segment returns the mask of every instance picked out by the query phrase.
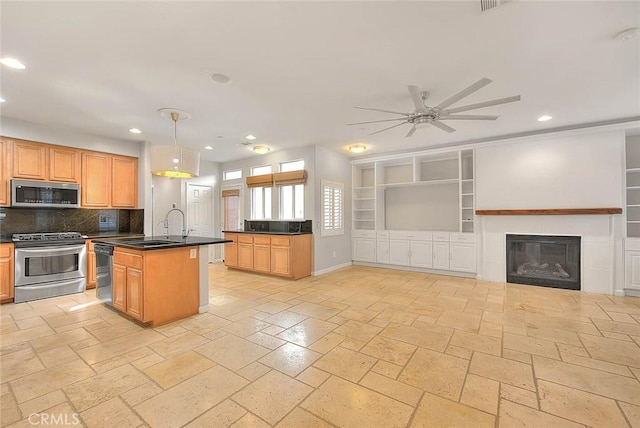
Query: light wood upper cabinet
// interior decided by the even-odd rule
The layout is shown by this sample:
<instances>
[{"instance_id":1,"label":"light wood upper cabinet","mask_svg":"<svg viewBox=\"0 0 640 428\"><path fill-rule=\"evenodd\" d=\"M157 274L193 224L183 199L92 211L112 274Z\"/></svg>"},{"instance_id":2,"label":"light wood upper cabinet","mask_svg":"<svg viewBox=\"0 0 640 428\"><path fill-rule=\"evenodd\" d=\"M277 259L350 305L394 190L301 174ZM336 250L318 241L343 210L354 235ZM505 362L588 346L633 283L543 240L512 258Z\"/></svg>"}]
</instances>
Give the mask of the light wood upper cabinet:
<instances>
[{"instance_id":1,"label":"light wood upper cabinet","mask_svg":"<svg viewBox=\"0 0 640 428\"><path fill-rule=\"evenodd\" d=\"M49 172L48 179L52 181L70 182L75 183L80 182L80 153L78 150L62 148L63 147L49 147Z\"/></svg>"},{"instance_id":2,"label":"light wood upper cabinet","mask_svg":"<svg viewBox=\"0 0 640 428\"><path fill-rule=\"evenodd\" d=\"M33 180L45 180L48 178L47 163L47 153L48 147L43 144L19 140L12 140L13 144L12 150L13 154L12 158L13 162L12 178L17 178Z\"/></svg>"},{"instance_id":3,"label":"light wood upper cabinet","mask_svg":"<svg viewBox=\"0 0 640 428\"><path fill-rule=\"evenodd\" d=\"M84 152L82 155L82 170L81 193L81 206L86 207L109 207L111 203L111 156L103 153L91 152Z\"/></svg>"},{"instance_id":4,"label":"light wood upper cabinet","mask_svg":"<svg viewBox=\"0 0 640 428\"><path fill-rule=\"evenodd\" d=\"M13 244L0 244L0 302L4 303L13 301L14 295L14 248Z\"/></svg>"},{"instance_id":5,"label":"light wood upper cabinet","mask_svg":"<svg viewBox=\"0 0 640 428\"><path fill-rule=\"evenodd\" d=\"M137 204L137 190L138 186L137 179L137 158L113 156L111 165L112 171L112 179L111 206L119 208L135 208Z\"/></svg>"},{"instance_id":6,"label":"light wood upper cabinet","mask_svg":"<svg viewBox=\"0 0 640 428\"><path fill-rule=\"evenodd\" d=\"M10 167L9 158L10 160L9 151L9 142L3 138L0 138L0 157L3 159L0 163L0 206L10 205L9 180L9 171Z\"/></svg>"}]
</instances>

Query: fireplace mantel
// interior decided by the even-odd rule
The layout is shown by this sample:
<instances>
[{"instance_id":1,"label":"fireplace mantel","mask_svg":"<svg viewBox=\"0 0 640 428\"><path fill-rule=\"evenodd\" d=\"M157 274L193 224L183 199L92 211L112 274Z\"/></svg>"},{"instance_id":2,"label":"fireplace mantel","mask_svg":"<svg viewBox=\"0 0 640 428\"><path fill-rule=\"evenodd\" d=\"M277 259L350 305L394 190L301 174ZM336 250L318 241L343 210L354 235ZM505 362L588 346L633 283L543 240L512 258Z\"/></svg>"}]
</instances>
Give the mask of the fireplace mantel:
<instances>
[{"instance_id":1,"label":"fireplace mantel","mask_svg":"<svg viewBox=\"0 0 640 428\"><path fill-rule=\"evenodd\" d=\"M493 216L498 216L502 215L506 216L523 215L599 215L622 214L622 208L608 207L606 208L565 208L543 209L480 209L475 211L476 215Z\"/></svg>"}]
</instances>

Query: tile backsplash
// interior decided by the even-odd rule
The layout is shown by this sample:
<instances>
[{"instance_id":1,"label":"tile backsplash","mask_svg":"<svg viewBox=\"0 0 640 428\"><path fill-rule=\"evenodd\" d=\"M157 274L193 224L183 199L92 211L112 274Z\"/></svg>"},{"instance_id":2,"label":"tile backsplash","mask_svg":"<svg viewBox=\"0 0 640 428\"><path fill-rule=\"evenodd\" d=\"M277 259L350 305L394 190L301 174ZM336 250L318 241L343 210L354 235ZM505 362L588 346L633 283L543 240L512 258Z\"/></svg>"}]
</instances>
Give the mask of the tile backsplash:
<instances>
[{"instance_id":1,"label":"tile backsplash","mask_svg":"<svg viewBox=\"0 0 640 428\"><path fill-rule=\"evenodd\" d=\"M7 238L16 233L58 232L75 231L85 234L92 234L113 232L114 233L143 233L144 223L144 209L93 209L17 208L7 207L0 210L0 226L0 237Z\"/></svg>"}]
</instances>

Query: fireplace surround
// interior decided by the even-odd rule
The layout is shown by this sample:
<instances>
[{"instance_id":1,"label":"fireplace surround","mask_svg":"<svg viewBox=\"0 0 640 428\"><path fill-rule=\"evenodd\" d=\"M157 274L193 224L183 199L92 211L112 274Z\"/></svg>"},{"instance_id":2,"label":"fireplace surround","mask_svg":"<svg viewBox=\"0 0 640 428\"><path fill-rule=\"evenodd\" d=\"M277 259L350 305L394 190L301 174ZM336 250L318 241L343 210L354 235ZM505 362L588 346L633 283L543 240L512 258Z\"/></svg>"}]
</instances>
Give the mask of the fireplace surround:
<instances>
[{"instance_id":1,"label":"fireplace surround","mask_svg":"<svg viewBox=\"0 0 640 428\"><path fill-rule=\"evenodd\" d=\"M521 284L542 286L565 289L581 290L580 266L581 238L577 236L537 235L526 235L506 234L506 270L507 282Z\"/></svg>"}]
</instances>

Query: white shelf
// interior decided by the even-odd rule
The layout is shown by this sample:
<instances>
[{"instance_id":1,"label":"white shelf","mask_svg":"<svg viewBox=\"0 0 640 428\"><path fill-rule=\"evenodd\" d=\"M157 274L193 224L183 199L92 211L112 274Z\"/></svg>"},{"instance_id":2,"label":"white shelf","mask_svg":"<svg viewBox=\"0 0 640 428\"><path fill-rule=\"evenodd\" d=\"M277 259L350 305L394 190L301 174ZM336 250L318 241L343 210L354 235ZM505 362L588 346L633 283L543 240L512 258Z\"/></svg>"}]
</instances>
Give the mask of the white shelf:
<instances>
[{"instance_id":1,"label":"white shelf","mask_svg":"<svg viewBox=\"0 0 640 428\"><path fill-rule=\"evenodd\" d=\"M461 196L473 196L473 193L462 193Z\"/></svg>"},{"instance_id":2,"label":"white shelf","mask_svg":"<svg viewBox=\"0 0 640 428\"><path fill-rule=\"evenodd\" d=\"M628 207L640 207L640 204L627 204L629 205L625 205Z\"/></svg>"},{"instance_id":3,"label":"white shelf","mask_svg":"<svg viewBox=\"0 0 640 428\"><path fill-rule=\"evenodd\" d=\"M362 201L367 200L373 200L376 198L353 198L353 200L358 200Z\"/></svg>"},{"instance_id":4,"label":"white shelf","mask_svg":"<svg viewBox=\"0 0 640 428\"><path fill-rule=\"evenodd\" d=\"M628 190L637 189L640 189L640 186L630 186L625 188Z\"/></svg>"},{"instance_id":5,"label":"white shelf","mask_svg":"<svg viewBox=\"0 0 640 428\"><path fill-rule=\"evenodd\" d=\"M627 223L638 224L640 224L640 220L627 220Z\"/></svg>"},{"instance_id":6,"label":"white shelf","mask_svg":"<svg viewBox=\"0 0 640 428\"><path fill-rule=\"evenodd\" d=\"M473 179L463 179L459 181L463 182L472 182L475 180Z\"/></svg>"},{"instance_id":7,"label":"white shelf","mask_svg":"<svg viewBox=\"0 0 640 428\"><path fill-rule=\"evenodd\" d=\"M475 221L473 220L462 220L463 223L472 223Z\"/></svg>"},{"instance_id":8,"label":"white shelf","mask_svg":"<svg viewBox=\"0 0 640 428\"><path fill-rule=\"evenodd\" d=\"M373 222L376 220L372 219L354 219L354 221L361 222Z\"/></svg>"},{"instance_id":9,"label":"white shelf","mask_svg":"<svg viewBox=\"0 0 640 428\"><path fill-rule=\"evenodd\" d=\"M367 211L372 212L370 211L375 211L375 209L371 208L373 209L353 209L353 211L362 211L366 212Z\"/></svg>"},{"instance_id":10,"label":"white shelf","mask_svg":"<svg viewBox=\"0 0 640 428\"><path fill-rule=\"evenodd\" d=\"M640 168L629 168L625 170L627 171L625 172L640 172Z\"/></svg>"},{"instance_id":11,"label":"white shelf","mask_svg":"<svg viewBox=\"0 0 640 428\"><path fill-rule=\"evenodd\" d=\"M394 187L418 186L429 185L448 184L457 183L459 180L456 178L454 179L433 180L425 181L408 182L400 183L396 183L380 184L377 186L383 188Z\"/></svg>"},{"instance_id":12,"label":"white shelf","mask_svg":"<svg viewBox=\"0 0 640 428\"><path fill-rule=\"evenodd\" d=\"M463 207L460 209L466 210L472 209L471 210L473 209L472 205L471 207Z\"/></svg>"},{"instance_id":13,"label":"white shelf","mask_svg":"<svg viewBox=\"0 0 640 428\"><path fill-rule=\"evenodd\" d=\"M367 186L363 187L355 187L354 190L370 190L374 189L374 186Z\"/></svg>"}]
</instances>

